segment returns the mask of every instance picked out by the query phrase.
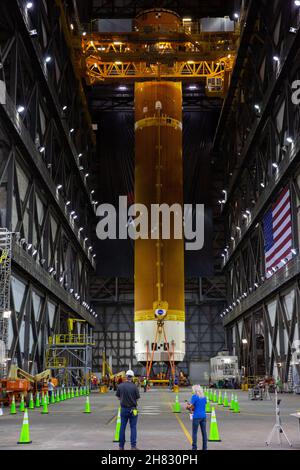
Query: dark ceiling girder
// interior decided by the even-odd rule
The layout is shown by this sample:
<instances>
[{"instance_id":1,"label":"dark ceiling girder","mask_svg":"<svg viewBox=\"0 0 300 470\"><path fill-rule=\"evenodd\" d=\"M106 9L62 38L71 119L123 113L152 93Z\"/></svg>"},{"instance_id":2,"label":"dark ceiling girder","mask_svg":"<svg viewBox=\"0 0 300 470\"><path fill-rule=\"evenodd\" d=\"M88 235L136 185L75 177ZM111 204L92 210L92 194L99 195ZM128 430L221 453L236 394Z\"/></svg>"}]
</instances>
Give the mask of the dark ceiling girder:
<instances>
[{"instance_id":1,"label":"dark ceiling girder","mask_svg":"<svg viewBox=\"0 0 300 470\"><path fill-rule=\"evenodd\" d=\"M190 15L194 18L198 18L210 16L217 17L219 16L232 15L234 11L235 0L156 0L154 3L153 0L93 0L93 8L92 10L93 18L133 18L139 13L144 10L156 7L168 9L175 11L181 16ZM81 15L84 15L84 11L82 11Z\"/></svg>"}]
</instances>

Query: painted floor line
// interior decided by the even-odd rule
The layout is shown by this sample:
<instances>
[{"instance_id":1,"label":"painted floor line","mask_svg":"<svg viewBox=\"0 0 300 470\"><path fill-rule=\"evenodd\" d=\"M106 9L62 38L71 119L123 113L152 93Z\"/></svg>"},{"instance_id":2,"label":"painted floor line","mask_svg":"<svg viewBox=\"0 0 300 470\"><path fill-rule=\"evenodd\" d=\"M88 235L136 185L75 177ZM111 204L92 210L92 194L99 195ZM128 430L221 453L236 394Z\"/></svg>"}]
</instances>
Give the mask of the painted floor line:
<instances>
[{"instance_id":1,"label":"painted floor line","mask_svg":"<svg viewBox=\"0 0 300 470\"><path fill-rule=\"evenodd\" d=\"M179 414L175 414L175 416L179 424L187 439L190 444L192 445L192 438L189 432L185 426L183 422L179 416L177 415ZM172 411L172 405L170 402L168 403Z\"/></svg>"}]
</instances>

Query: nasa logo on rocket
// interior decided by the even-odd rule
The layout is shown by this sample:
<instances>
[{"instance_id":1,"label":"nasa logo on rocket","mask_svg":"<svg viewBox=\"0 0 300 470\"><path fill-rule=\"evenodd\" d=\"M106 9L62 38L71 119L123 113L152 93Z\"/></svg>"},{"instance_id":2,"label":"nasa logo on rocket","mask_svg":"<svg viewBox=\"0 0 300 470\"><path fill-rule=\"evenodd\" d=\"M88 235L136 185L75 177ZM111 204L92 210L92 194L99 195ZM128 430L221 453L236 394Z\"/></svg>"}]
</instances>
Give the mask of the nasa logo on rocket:
<instances>
[{"instance_id":1,"label":"nasa logo on rocket","mask_svg":"<svg viewBox=\"0 0 300 470\"><path fill-rule=\"evenodd\" d=\"M167 310L166 309L162 309L160 308L155 310L155 314L156 318L160 318L161 319L165 317L167 313Z\"/></svg>"}]
</instances>

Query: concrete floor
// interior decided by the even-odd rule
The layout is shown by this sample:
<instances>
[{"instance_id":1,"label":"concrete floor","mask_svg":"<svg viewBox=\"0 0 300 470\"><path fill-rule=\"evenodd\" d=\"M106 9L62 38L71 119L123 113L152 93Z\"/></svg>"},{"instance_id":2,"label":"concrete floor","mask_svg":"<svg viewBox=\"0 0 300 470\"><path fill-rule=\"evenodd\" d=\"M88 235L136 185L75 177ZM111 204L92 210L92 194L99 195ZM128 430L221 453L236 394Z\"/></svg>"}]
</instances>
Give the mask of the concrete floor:
<instances>
[{"instance_id":1,"label":"concrete floor","mask_svg":"<svg viewBox=\"0 0 300 470\"><path fill-rule=\"evenodd\" d=\"M29 412L30 431L32 444L20 446L16 444L19 438L23 414L9 415L8 409L4 409L4 416L0 417L0 449L40 449L63 449L78 450L93 449L98 450L102 449L109 450L117 449L118 445L112 442L115 428L115 415L119 404L113 392L103 395L93 391L90 397L92 414L83 414L85 397L79 397L54 405L49 405L49 415L41 415L40 410L33 410ZM145 393L141 393L139 422L138 427L138 448L146 450L158 449L167 450L189 450L191 446L191 424L188 413L184 409L184 401L189 398L191 394L189 390L183 389L178 396L182 406L182 414L172 414L171 405L175 398L174 394L167 390L155 390ZM249 401L247 392L237 392L241 408L241 414L235 415L222 407L216 406L216 411L221 443L209 443L209 450L227 450L268 449L265 445L265 441L275 422L274 403L269 401ZM300 409L300 396L288 395L282 395L281 414L283 426L293 445L293 449L300 449L300 435L298 425L298 420L290 415ZM280 449L278 443L274 443L268 448L275 449ZM288 449L288 445L284 442L281 449ZM129 441L129 429L126 437ZM208 432L210 418L208 417ZM201 439L199 434L199 448Z\"/></svg>"}]
</instances>

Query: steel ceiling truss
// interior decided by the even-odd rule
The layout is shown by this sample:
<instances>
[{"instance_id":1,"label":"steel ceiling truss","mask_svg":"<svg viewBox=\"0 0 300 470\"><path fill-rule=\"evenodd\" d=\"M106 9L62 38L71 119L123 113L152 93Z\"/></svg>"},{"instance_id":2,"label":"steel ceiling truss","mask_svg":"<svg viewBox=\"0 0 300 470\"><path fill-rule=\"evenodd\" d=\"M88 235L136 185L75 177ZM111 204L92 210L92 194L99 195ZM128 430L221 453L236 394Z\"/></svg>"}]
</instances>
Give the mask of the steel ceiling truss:
<instances>
[{"instance_id":1,"label":"steel ceiling truss","mask_svg":"<svg viewBox=\"0 0 300 470\"><path fill-rule=\"evenodd\" d=\"M156 7L168 9L175 11L182 16L187 15L191 15L195 18L200 18L206 16L222 16L234 13L234 2L231 0L214 0L208 1L188 0L160 0L155 3ZM94 17L109 18L133 18L140 12L153 7L153 2L149 0L93 0L92 8Z\"/></svg>"}]
</instances>

